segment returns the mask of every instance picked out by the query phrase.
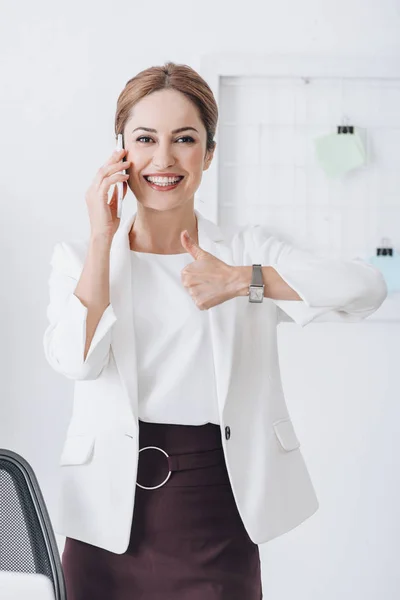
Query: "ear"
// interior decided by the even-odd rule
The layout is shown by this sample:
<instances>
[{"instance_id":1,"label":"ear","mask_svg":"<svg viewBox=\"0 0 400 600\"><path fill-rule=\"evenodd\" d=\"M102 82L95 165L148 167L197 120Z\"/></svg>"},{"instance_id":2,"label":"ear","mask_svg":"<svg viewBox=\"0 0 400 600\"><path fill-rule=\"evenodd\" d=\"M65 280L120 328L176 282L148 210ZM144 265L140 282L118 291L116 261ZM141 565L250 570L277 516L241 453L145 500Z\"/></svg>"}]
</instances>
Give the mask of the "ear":
<instances>
[{"instance_id":1,"label":"ear","mask_svg":"<svg viewBox=\"0 0 400 600\"><path fill-rule=\"evenodd\" d=\"M206 153L206 158L205 156L203 170L207 170L211 164L214 154L216 146L217 145L215 141L214 144L214 148Z\"/></svg>"}]
</instances>

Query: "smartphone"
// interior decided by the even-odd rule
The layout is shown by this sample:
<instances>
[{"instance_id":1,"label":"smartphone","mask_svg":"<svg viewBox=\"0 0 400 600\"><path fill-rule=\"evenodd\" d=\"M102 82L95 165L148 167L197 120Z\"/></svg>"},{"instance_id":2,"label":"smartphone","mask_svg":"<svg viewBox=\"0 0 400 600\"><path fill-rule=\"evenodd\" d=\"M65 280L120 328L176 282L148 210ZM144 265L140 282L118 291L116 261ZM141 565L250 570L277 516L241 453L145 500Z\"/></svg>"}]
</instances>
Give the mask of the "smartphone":
<instances>
[{"instance_id":1,"label":"smartphone","mask_svg":"<svg viewBox=\"0 0 400 600\"><path fill-rule=\"evenodd\" d=\"M116 185L117 185L117 218L121 218L122 211L123 189L123 181L118 181ZM123 134L118 134L117 138L117 142L116 149L120 150L124 148L124 143ZM119 172L125 174L126 174L126 169ZM124 162L126 160L125 155L123 158ZM110 202L111 198L109 198L108 205Z\"/></svg>"}]
</instances>

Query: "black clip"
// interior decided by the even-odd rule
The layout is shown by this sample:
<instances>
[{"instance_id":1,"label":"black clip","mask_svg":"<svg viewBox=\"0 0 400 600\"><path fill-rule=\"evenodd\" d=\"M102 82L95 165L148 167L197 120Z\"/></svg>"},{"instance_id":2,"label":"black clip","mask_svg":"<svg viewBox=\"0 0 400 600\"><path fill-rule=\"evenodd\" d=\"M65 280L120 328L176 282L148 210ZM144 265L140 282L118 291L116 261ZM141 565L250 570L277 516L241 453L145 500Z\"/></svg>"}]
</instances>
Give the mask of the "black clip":
<instances>
[{"instance_id":1,"label":"black clip","mask_svg":"<svg viewBox=\"0 0 400 600\"><path fill-rule=\"evenodd\" d=\"M393 256L393 249L390 244L390 240L387 238L383 238L381 241L382 246L376 249L376 252L377 256Z\"/></svg>"},{"instance_id":2,"label":"black clip","mask_svg":"<svg viewBox=\"0 0 400 600\"><path fill-rule=\"evenodd\" d=\"M340 134L346 134L351 133L349 134L354 134L354 126L346 125L341 125L337 126L337 133Z\"/></svg>"}]
</instances>

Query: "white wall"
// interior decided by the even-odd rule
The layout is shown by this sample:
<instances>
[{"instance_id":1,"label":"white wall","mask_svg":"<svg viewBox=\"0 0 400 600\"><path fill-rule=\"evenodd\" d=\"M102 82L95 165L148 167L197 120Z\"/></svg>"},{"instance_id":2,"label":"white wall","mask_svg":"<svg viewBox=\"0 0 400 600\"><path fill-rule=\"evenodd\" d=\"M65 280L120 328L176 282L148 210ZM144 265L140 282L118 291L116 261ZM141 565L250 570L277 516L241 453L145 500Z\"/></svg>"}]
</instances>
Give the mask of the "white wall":
<instances>
[{"instance_id":1,"label":"white wall","mask_svg":"<svg viewBox=\"0 0 400 600\"><path fill-rule=\"evenodd\" d=\"M3 277L1 303L3 343L1 353L3 391L0 406L0 445L22 454L35 469L51 514L55 499L52 481L71 408L73 383L52 372L43 355L42 338L46 323L48 263L54 242L88 233L84 193L94 174L113 148L113 121L116 99L126 81L141 69L172 59L200 69L202 53L226 51L296 53L365 56L400 56L400 9L397 0L375 0L368 5L360 0L338 0L334 2L282 0L278 3L248 0L244 6L225 1L135 3L122 0L112 6L109 2L38 2L0 3L0 58L0 193L3 217L0 221L0 258ZM324 326L285 332L285 343L281 344L284 385L294 420L298 422L304 453L315 480L322 507L313 518L289 534L262 547L265 598L272 600L304 599L308 600L397 598L399 587L395 530L399 526L393 482L398 482L394 430L398 414L396 399L400 389L396 358L399 325L375 325L374 339L363 324L337 329L332 348L326 348ZM387 510L373 521L375 492L385 493L390 481ZM343 424L337 438L332 436L331 422ZM334 364L325 359L324 352L337 358ZM306 362L296 362L300 353ZM340 409L344 419L336 419Z\"/></svg>"}]
</instances>

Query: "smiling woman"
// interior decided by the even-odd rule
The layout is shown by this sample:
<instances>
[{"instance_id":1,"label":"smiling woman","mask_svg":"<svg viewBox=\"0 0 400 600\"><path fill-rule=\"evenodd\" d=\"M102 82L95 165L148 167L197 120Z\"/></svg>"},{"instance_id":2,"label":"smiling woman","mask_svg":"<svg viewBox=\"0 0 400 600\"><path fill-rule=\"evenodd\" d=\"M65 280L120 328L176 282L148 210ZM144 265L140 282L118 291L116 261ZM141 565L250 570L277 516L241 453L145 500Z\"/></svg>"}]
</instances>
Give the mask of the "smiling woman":
<instances>
[{"instance_id":1,"label":"smiling woman","mask_svg":"<svg viewBox=\"0 0 400 600\"><path fill-rule=\"evenodd\" d=\"M261 600L261 577L258 545L251 539L238 511L226 466L215 390L213 354L205 298L211 294L216 305L237 295L230 280L234 268L196 245L208 239L204 222L194 209L194 196L205 170L210 166L216 145L214 138L218 116L217 106L209 85L190 66L168 63L161 67L151 67L129 80L118 98L114 133L123 135L129 178L124 187L129 186L137 201L137 211L128 235L130 255L123 283L125 292L129 288L132 300L129 311L135 325L137 371L139 448L137 474L132 467L122 472L122 457L113 455L109 441L110 458L118 464L126 485L136 487L130 513L119 511L118 518L125 518L124 530L119 533L118 554L110 540L117 533L103 522L98 522L91 535L84 524L89 515L71 512L69 524L63 524L67 537L62 559L69 600L122 600L135 597L170 600ZM102 438L98 435L89 466L102 458ZM129 502L130 491L114 484L114 495ZM108 489L106 478L98 491L100 507L107 499ZM75 290L76 297L87 297L87 288L80 282ZM132 461L134 436L123 439ZM134 343L125 328L127 349ZM63 468L75 468L63 456ZM96 285L96 302L100 303L98 291L104 285ZM87 327L86 348L91 343ZM115 396L108 400L117 407ZM108 279L107 266L101 272Z\"/></svg>"}]
</instances>

